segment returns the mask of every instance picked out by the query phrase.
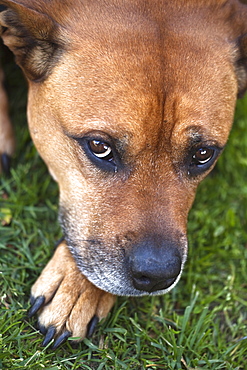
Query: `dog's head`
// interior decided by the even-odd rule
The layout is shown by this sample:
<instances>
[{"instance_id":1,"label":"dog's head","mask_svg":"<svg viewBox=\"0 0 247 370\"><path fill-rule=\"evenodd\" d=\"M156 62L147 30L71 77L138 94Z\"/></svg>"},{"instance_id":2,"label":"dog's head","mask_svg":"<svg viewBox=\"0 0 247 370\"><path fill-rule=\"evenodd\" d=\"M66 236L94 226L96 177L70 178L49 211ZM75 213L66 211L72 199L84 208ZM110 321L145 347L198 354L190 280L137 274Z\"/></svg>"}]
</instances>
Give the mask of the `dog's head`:
<instances>
[{"instance_id":1,"label":"dog's head","mask_svg":"<svg viewBox=\"0 0 247 370\"><path fill-rule=\"evenodd\" d=\"M245 92L247 85L247 7L234 0L200 1L174 1L99 1L22 0L18 1L0 0L8 8L1 14L2 34L4 41L16 55L16 59L27 77L29 85L28 115L31 134L39 152L46 162L52 175L58 182L60 190L60 218L68 244L77 261L79 267L89 280L102 289L120 295L162 294L174 287L180 277L187 254L186 226L188 213L193 201L198 184L213 168L226 143L231 128L237 95Z\"/></svg>"}]
</instances>

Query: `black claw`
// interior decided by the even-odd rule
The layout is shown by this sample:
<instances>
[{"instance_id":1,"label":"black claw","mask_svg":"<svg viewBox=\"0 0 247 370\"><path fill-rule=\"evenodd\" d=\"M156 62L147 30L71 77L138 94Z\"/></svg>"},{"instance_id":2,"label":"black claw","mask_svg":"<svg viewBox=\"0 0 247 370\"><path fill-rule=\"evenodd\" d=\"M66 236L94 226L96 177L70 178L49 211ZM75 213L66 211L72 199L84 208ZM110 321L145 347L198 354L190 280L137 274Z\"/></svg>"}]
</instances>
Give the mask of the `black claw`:
<instances>
[{"instance_id":1,"label":"black claw","mask_svg":"<svg viewBox=\"0 0 247 370\"><path fill-rule=\"evenodd\" d=\"M46 347L49 343L54 337L56 333L56 328L53 326L49 326L47 330L46 335L42 343L42 346Z\"/></svg>"},{"instance_id":2,"label":"black claw","mask_svg":"<svg viewBox=\"0 0 247 370\"><path fill-rule=\"evenodd\" d=\"M30 301L31 307L35 302L36 298L32 295L30 297Z\"/></svg>"},{"instance_id":3,"label":"black claw","mask_svg":"<svg viewBox=\"0 0 247 370\"><path fill-rule=\"evenodd\" d=\"M53 346L52 345L52 349L56 349L69 338L72 334L70 331L66 331L60 335L56 340Z\"/></svg>"},{"instance_id":4,"label":"black claw","mask_svg":"<svg viewBox=\"0 0 247 370\"><path fill-rule=\"evenodd\" d=\"M93 334L95 331L97 324L98 326L99 319L95 314L90 321L87 327L87 337L90 338Z\"/></svg>"},{"instance_id":5,"label":"black claw","mask_svg":"<svg viewBox=\"0 0 247 370\"><path fill-rule=\"evenodd\" d=\"M1 163L3 171L6 175L10 175L11 162L11 158L8 154L4 153L1 156Z\"/></svg>"},{"instance_id":6,"label":"black claw","mask_svg":"<svg viewBox=\"0 0 247 370\"><path fill-rule=\"evenodd\" d=\"M38 321L38 328L41 334L46 335L47 331L47 328L43 325L41 325Z\"/></svg>"},{"instance_id":7,"label":"black claw","mask_svg":"<svg viewBox=\"0 0 247 370\"><path fill-rule=\"evenodd\" d=\"M32 305L32 306L29 311L28 313L28 317L31 317L35 315L40 308L44 305L45 301L45 297L43 296L38 296L35 300L32 296L30 300Z\"/></svg>"}]
</instances>

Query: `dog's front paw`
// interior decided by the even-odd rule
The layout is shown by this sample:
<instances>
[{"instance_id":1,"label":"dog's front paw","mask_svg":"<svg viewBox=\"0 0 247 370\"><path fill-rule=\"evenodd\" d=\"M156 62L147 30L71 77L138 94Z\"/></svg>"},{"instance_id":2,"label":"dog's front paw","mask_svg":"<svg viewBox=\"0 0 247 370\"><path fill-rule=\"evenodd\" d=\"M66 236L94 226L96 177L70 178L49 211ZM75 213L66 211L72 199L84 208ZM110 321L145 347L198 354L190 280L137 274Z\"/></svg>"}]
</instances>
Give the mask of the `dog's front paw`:
<instances>
[{"instance_id":1,"label":"dog's front paw","mask_svg":"<svg viewBox=\"0 0 247 370\"><path fill-rule=\"evenodd\" d=\"M65 242L62 242L57 248L53 256L32 288L31 293L31 308L29 312L30 317L37 313L40 332L46 336L42 344L45 346L54 338L53 348L57 348L61 344L69 337L76 337L75 341L79 341L87 336L91 336L99 320L107 316L115 301L114 296L101 290L96 287L85 278L78 269L74 260Z\"/></svg>"}]
</instances>

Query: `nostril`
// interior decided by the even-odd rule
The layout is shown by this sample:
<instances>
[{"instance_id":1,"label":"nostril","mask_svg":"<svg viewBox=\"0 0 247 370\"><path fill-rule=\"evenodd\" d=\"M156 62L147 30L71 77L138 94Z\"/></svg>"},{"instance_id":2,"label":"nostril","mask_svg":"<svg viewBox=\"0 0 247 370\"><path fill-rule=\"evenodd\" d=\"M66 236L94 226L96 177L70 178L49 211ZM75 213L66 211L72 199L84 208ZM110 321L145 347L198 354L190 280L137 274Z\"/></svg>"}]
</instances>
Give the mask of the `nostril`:
<instances>
[{"instance_id":1,"label":"nostril","mask_svg":"<svg viewBox=\"0 0 247 370\"><path fill-rule=\"evenodd\" d=\"M143 275L141 276L133 276L134 281L139 285L147 286L151 284L151 279L148 277Z\"/></svg>"},{"instance_id":2,"label":"nostril","mask_svg":"<svg viewBox=\"0 0 247 370\"><path fill-rule=\"evenodd\" d=\"M178 276L171 278L164 279L166 278L148 277L144 275L143 275L141 276L133 276L133 284L136 289L143 291L151 292L161 290L167 289L168 288L176 281L177 277Z\"/></svg>"}]
</instances>

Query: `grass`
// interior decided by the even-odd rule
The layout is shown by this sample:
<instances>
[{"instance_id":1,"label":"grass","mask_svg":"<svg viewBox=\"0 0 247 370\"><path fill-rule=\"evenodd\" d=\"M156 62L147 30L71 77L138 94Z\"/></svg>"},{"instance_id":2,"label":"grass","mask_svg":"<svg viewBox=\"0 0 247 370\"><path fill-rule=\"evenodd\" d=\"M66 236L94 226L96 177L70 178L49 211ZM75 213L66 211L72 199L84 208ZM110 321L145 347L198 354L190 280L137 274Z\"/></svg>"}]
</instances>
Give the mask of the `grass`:
<instances>
[{"instance_id":1,"label":"grass","mask_svg":"<svg viewBox=\"0 0 247 370\"><path fill-rule=\"evenodd\" d=\"M62 235L57 220L57 186L52 180L31 142L25 122L25 88L18 69L6 59L5 63L8 76L8 88L11 98L11 114L18 136L18 146L10 177L2 177L0 181L0 321L0 369L45 369L49 370L68 369L153 369L246 369L247 349L247 150L247 97L238 103L234 127L228 145L213 174L206 179L199 188L194 206L189 216L189 256L183 276L177 287L170 293L162 297L144 298L120 298L108 318L100 324L93 338L75 346L69 341L56 351L41 347L42 336L35 328L35 319L27 320L27 313L30 288L52 253L54 243Z\"/></svg>"}]
</instances>

